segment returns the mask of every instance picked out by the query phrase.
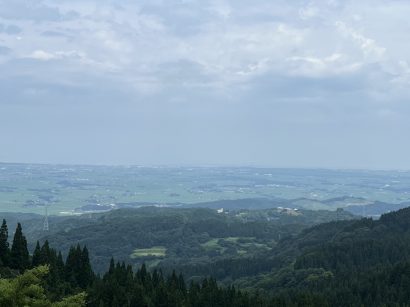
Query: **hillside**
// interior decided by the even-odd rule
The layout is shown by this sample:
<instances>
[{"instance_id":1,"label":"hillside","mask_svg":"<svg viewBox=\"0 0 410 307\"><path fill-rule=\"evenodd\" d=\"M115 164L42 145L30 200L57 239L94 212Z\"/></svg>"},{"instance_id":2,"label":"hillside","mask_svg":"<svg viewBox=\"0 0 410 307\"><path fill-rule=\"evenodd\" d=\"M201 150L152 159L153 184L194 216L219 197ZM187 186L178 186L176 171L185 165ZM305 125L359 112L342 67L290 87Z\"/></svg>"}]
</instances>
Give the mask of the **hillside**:
<instances>
[{"instance_id":1,"label":"hillside","mask_svg":"<svg viewBox=\"0 0 410 307\"><path fill-rule=\"evenodd\" d=\"M410 207L401 210L384 215L378 220L365 219L353 221L346 221L332 222L315 226L305 230L294 238L283 240L273 249L270 256L272 263L280 262L281 266L272 268L271 272L246 277L236 280L236 284L244 288L264 290L268 293L274 293L290 297L294 293L309 293L323 297L329 306L357 306L361 304L365 306L394 306L398 303L408 306L410 295L408 288L410 260Z\"/></svg>"},{"instance_id":2,"label":"hillside","mask_svg":"<svg viewBox=\"0 0 410 307\"><path fill-rule=\"evenodd\" d=\"M261 297L272 306L407 306L410 299L409 283L410 277L410 207L384 215L378 220L366 219L334 220L341 217L353 218L343 211L333 212L287 211L287 209L243 210L227 213L218 213L214 210L201 208L194 209L147 208L117 210L89 217L63 218L59 226L63 228L47 235L50 245L63 249L77 243L86 244L90 252L90 259L99 272L107 272L109 261L105 262L111 255L134 265L138 271L142 262L146 263L148 269L160 268L165 275L174 276L173 271L181 272L187 282L197 282L210 275L225 286L233 285L253 295L250 304L256 305L254 299ZM101 283L93 286L98 293L104 293L119 276L111 276L114 270L112 260L110 268ZM132 289L125 286L114 291L132 294ZM115 268L127 275L130 269L122 265ZM317 224L318 217L334 221Z\"/></svg>"},{"instance_id":3,"label":"hillside","mask_svg":"<svg viewBox=\"0 0 410 307\"><path fill-rule=\"evenodd\" d=\"M249 259L258 255L263 255L274 247L280 239L294 235L306 228L324 222L339 219L353 219L352 214L342 211L335 212L329 211L289 210L283 209L247 210L230 211L218 214L216 210L201 208L187 208L183 209L146 207L137 209L121 209L103 213L70 217L50 217L50 230L46 235L42 230L42 220L40 216L34 219L25 221L24 226L27 231L27 236L32 248L37 239L43 242L47 239L52 246L56 246L66 253L71 245L79 243L89 246L91 260L95 270L104 272L111 257L131 263L137 266L145 263L150 267L160 266L171 267L187 264L198 267L205 266L204 275L208 275L208 264L231 259ZM223 279L230 274L220 274Z\"/></svg>"}]
</instances>

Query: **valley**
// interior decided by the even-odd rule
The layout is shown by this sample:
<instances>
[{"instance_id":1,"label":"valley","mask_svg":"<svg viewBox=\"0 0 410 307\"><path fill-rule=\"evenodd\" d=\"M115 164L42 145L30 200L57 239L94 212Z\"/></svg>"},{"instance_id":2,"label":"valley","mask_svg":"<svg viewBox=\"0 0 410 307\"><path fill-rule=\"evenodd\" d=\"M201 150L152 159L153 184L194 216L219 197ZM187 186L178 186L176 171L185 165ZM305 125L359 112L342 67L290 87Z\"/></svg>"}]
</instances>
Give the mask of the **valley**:
<instances>
[{"instance_id":1,"label":"valley","mask_svg":"<svg viewBox=\"0 0 410 307\"><path fill-rule=\"evenodd\" d=\"M80 243L89 246L91 263L96 271L103 272L112 257L120 261L125 261L138 267L144 263L150 268L161 267L165 269L177 266L192 267L221 263L228 259L250 258L267 253L281 240L299 233L304 229L324 222L358 218L345 211L311 211L302 209L298 211L298 215L289 214L281 209L249 210L242 210L220 213L210 208L168 208L145 207L136 209L119 209L108 212L75 216L49 216L49 231L43 231L43 219L42 215L12 214L3 215L8 221L10 227L15 227L17 221L22 221L30 247L34 248L35 242L48 240L52 246L58 246L63 253L68 252L70 246Z\"/></svg>"},{"instance_id":2,"label":"valley","mask_svg":"<svg viewBox=\"0 0 410 307\"><path fill-rule=\"evenodd\" d=\"M267 169L228 169L199 168L195 169L91 167L33 166L4 164L0 178L0 208L5 211L0 214L12 230L21 222L30 254L28 259L34 263L38 253L51 247L61 252L59 266L70 266L76 254L86 253L89 274L87 283L81 284L70 279L57 288L50 283L49 289L56 299L63 299L63 293L72 295L70 299L83 299L91 307L93 297L112 305L124 291L131 298L135 293L130 285L111 290L112 285L122 283L125 275L136 271L135 282L141 287L153 287L141 279L142 274L153 274L151 278L160 272L170 280L178 280L181 297L165 298L179 301L178 306L189 300L186 296L196 287L207 289L209 283L213 284L213 294L205 300L216 299L215 293L235 288L247 294L236 293L231 299L246 306L341 306L361 304L368 306L384 306L394 302L405 302L409 293L404 288L410 261L409 212L406 186L410 179L407 172L383 172ZM61 269L49 278L67 279L68 273ZM16 277L16 272L0 265L0 273ZM149 301L160 299L156 291L144 298ZM44 229L45 210L49 229ZM167 291L173 292L171 285L166 283L160 287L171 287ZM50 260L53 268L56 260L54 255ZM114 291L108 298L103 291ZM83 298L81 290L88 292Z\"/></svg>"},{"instance_id":3,"label":"valley","mask_svg":"<svg viewBox=\"0 0 410 307\"><path fill-rule=\"evenodd\" d=\"M49 278L67 278L65 274L79 274L56 287L52 279L46 279L51 291L60 300L62 294L71 294L70 300L85 300L89 306L97 306L94 299L120 306L127 306L127 296L138 301L145 299L153 306L159 306L156 300L175 301L172 306L195 305L192 301L195 291L210 291L208 295L194 300L205 300L204 306L212 305L213 300L222 306L233 300L240 306L376 306L393 306L398 303L405 307L410 297L407 286L410 279L410 237L409 208L382 215L378 220L357 217L343 210L333 211L310 211L301 209L298 215L289 214L277 209L242 211L235 214L222 214L210 208L167 208L146 207L137 209L122 209L84 216L62 217L50 217L50 231L46 234L38 226L41 216L15 213L3 214L10 222L10 229L16 221L22 221L32 255L28 261L40 261L44 252L56 255L55 249L49 251L49 245L62 251L62 256L48 258L55 273ZM77 254L91 263L84 283L80 271L68 271L72 265L74 270L77 262L73 261ZM153 280L165 287L171 287L168 294L147 290L157 287ZM148 288L143 296L131 286L134 282ZM233 294L232 289L243 291L222 300L221 295L226 292ZM0 273L7 275L16 272L0 265ZM178 281L178 294L172 295L172 282ZM126 279L132 272L136 272L135 279ZM266 219L266 215L271 216L276 213L276 219ZM34 248L37 238L41 243ZM81 289L87 292L87 296L83 296ZM94 276L92 271L103 275ZM213 284L212 289L208 289L209 283Z\"/></svg>"},{"instance_id":4,"label":"valley","mask_svg":"<svg viewBox=\"0 0 410 307\"><path fill-rule=\"evenodd\" d=\"M137 208L143 206L178 207L189 207L196 206L233 209L260 209L276 207L303 208L311 210L335 210L339 208L350 208L355 214L378 216L382 213L406 207L410 202L410 172L400 171L380 171L301 169L237 168L194 167L196 168L180 167L94 166L23 164L14 164L0 163L0 212L18 212L44 214L46 206L50 215L72 215L93 212L100 212L122 208Z\"/></svg>"}]
</instances>

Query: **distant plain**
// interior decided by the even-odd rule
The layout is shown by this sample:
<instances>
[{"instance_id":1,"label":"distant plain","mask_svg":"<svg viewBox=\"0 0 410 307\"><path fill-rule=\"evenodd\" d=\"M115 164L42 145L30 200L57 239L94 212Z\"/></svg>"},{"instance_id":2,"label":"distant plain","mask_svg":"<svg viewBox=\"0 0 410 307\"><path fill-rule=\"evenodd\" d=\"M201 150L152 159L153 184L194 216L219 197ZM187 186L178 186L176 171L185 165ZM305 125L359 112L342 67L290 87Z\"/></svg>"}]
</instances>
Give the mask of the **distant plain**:
<instances>
[{"instance_id":1,"label":"distant plain","mask_svg":"<svg viewBox=\"0 0 410 307\"><path fill-rule=\"evenodd\" d=\"M86 166L13 164L1 163L0 168L0 212L18 212L43 214L47 205L49 214L57 215L81 213L97 209L106 210L119 207L138 207L143 205L174 206L225 200L252 199L271 199L278 205L289 205L309 209L334 209L355 205L367 205L377 202L396 204L410 202L410 172L400 171L333 170L315 169L232 168L201 167L191 168L150 167Z\"/></svg>"}]
</instances>

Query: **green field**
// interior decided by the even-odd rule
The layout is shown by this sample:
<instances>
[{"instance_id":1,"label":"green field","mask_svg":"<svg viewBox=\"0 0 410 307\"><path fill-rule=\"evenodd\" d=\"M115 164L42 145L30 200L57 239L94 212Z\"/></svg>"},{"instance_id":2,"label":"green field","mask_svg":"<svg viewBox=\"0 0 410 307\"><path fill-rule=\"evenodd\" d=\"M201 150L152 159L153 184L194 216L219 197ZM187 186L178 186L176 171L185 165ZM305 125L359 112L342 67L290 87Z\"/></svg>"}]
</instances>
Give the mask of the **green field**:
<instances>
[{"instance_id":1,"label":"green field","mask_svg":"<svg viewBox=\"0 0 410 307\"><path fill-rule=\"evenodd\" d=\"M184 203L189 204L221 200L231 200L253 198L264 198L290 200L296 200L295 205L310 209L333 209L349 205L351 200L329 203L325 202L331 198L346 197L356 198L355 204L365 204L375 201L394 203L410 201L410 173L394 171L351 171L255 168L187 168L141 167L79 166L12 164L0 163L0 212L26 212L43 214L46 205L50 214L67 215L78 214L92 211L129 206L176 204Z\"/></svg>"},{"instance_id":2,"label":"green field","mask_svg":"<svg viewBox=\"0 0 410 307\"><path fill-rule=\"evenodd\" d=\"M214 238L202 244L201 245L206 252L215 252L222 255L226 252L228 248L234 249L238 255L252 254L258 251L269 250L272 248L268 245L274 245L274 242L265 241L264 243L258 243L255 237L227 237L225 238Z\"/></svg>"},{"instance_id":3,"label":"green field","mask_svg":"<svg viewBox=\"0 0 410 307\"><path fill-rule=\"evenodd\" d=\"M202 247L207 251L219 251L217 252L223 253L225 250L226 249L219 245L219 241L223 239L217 238L215 238L210 240L205 243L201 244Z\"/></svg>"},{"instance_id":4,"label":"green field","mask_svg":"<svg viewBox=\"0 0 410 307\"><path fill-rule=\"evenodd\" d=\"M157 246L157 247L148 248L144 249L135 249L131 256L130 255L131 258L148 257L165 257L167 249L165 247L161 246Z\"/></svg>"}]
</instances>

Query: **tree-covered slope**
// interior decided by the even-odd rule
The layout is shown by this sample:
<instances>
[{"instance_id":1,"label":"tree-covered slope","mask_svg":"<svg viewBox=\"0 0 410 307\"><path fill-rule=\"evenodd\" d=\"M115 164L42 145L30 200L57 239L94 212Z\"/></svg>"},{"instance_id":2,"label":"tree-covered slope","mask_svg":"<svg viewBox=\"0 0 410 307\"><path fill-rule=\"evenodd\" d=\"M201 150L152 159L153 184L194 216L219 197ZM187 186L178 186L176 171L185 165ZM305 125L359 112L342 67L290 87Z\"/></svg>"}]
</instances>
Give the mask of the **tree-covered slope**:
<instances>
[{"instance_id":1,"label":"tree-covered slope","mask_svg":"<svg viewBox=\"0 0 410 307\"><path fill-rule=\"evenodd\" d=\"M89 275L84 280L82 272L90 270L77 265L77 259L88 258L88 249L71 248L65 264L55 252L51 252L52 268L64 267L62 278L71 292L65 292L58 288L49 288L59 294L53 300L61 299L63 295L76 293L86 288L89 306L137 306L137 302L150 306L159 306L169 301L174 306L377 306L410 306L410 208L383 215L379 220L364 219L358 220L334 221L307 228L299 225L300 229L296 229L293 223L274 223L265 216L271 216L272 212L261 212L244 216L239 213L233 215L217 213L207 209L188 209L178 210L151 208L138 210L115 211L100 216L90 225L81 226L76 238L84 242L94 229L107 238L98 238L104 242L111 242L113 247L128 243L135 244L154 244L163 242L158 240L175 240L177 246L196 246L201 254L194 257L173 255L174 249L171 245L141 248L134 252L145 260L152 261L152 270L145 266L136 268L136 274L132 273L132 267L124 264L105 263L108 270L101 278ZM70 230L57 233L52 246L64 245L72 235ZM42 264L40 256L48 247L44 245L35 249L30 265ZM268 248L262 248L271 238L275 241ZM249 293L233 291L232 285ZM249 247L249 254L237 251ZM286 228L288 234L279 238L278 232L282 234ZM217 281L222 281L226 287L217 286ZM202 281L204 276L213 276L213 278ZM19 246L18 240L13 240L13 245ZM155 271L154 267L162 269L162 273ZM116 230L115 237L109 235ZM19 263L23 268L25 261ZM215 254L206 254L211 251Z\"/></svg>"},{"instance_id":2,"label":"tree-covered slope","mask_svg":"<svg viewBox=\"0 0 410 307\"><path fill-rule=\"evenodd\" d=\"M304 229L318 223L338 219L353 219L352 214L345 212L319 211L274 209L258 210L242 210L219 213L215 210L204 208L167 208L146 207L137 209L122 209L100 214L95 214L50 221L50 232L46 235L38 230L33 232L37 236L29 239L33 241L40 238L43 243L46 239L54 246L58 246L64 253L71 245L79 243L89 245L91 258L94 268L98 271L105 271L111 257L139 266L144 262L149 267L159 266L163 268L189 266L199 268L189 273L187 268L185 272L191 276L200 276L209 275L209 263L218 263L218 267L222 266L228 267L227 260L248 262L255 257L264 255L275 247L279 240L299 233ZM218 277L223 278L227 277L231 273L219 271ZM265 264L263 270L270 269Z\"/></svg>"},{"instance_id":3,"label":"tree-covered slope","mask_svg":"<svg viewBox=\"0 0 410 307\"><path fill-rule=\"evenodd\" d=\"M262 289L268 293L279 296L291 298L294 293L308 293L322 297L328 306L410 306L410 207L395 212L383 215L379 220L364 219L360 220L334 222L318 225L305 230L295 237L283 240L276 246L271 255L272 259L283 259L282 266L278 268L273 267L271 272L246 277L236 280L236 284L249 289Z\"/></svg>"}]
</instances>

